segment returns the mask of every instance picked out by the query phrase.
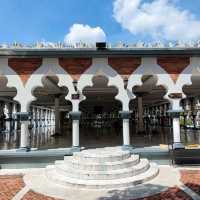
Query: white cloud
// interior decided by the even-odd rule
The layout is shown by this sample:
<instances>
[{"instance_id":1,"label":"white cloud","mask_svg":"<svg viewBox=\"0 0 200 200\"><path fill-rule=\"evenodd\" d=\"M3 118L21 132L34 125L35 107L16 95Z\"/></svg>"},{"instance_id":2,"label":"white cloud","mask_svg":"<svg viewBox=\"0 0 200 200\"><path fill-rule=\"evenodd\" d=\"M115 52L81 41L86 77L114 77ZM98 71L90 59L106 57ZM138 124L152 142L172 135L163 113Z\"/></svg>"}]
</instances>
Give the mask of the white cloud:
<instances>
[{"instance_id":1,"label":"white cloud","mask_svg":"<svg viewBox=\"0 0 200 200\"><path fill-rule=\"evenodd\" d=\"M115 0L113 6L113 15L116 21L121 24L121 26L131 32L132 34L137 35L141 34L149 36L154 39L177 40L193 40L200 39L200 21L192 13L187 10L182 10L175 5L175 0L154 0L150 2L144 2L144 0Z\"/></svg>"},{"instance_id":2,"label":"white cloud","mask_svg":"<svg viewBox=\"0 0 200 200\"><path fill-rule=\"evenodd\" d=\"M64 41L67 43L73 43L80 42L91 43L102 42L106 41L106 35L104 31L99 27L91 27L88 25L79 24L75 24L71 26L70 29L69 33L66 35Z\"/></svg>"}]
</instances>

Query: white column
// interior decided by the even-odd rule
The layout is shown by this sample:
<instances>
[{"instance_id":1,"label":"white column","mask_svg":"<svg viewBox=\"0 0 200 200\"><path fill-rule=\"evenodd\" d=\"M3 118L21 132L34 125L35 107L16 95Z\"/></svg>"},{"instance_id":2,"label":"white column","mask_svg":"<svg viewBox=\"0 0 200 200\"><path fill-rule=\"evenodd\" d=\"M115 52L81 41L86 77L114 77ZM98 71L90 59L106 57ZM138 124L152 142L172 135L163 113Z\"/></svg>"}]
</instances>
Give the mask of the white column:
<instances>
[{"instance_id":1,"label":"white column","mask_svg":"<svg viewBox=\"0 0 200 200\"><path fill-rule=\"evenodd\" d=\"M55 98L55 134L60 134L60 118L59 103L59 98L57 95Z\"/></svg>"},{"instance_id":2,"label":"white column","mask_svg":"<svg viewBox=\"0 0 200 200\"><path fill-rule=\"evenodd\" d=\"M51 110L51 126L55 126L55 111L53 110Z\"/></svg>"},{"instance_id":3,"label":"white column","mask_svg":"<svg viewBox=\"0 0 200 200\"><path fill-rule=\"evenodd\" d=\"M130 144L130 140L129 125L129 119L123 119L123 145L125 146L129 146Z\"/></svg>"},{"instance_id":4,"label":"white column","mask_svg":"<svg viewBox=\"0 0 200 200\"><path fill-rule=\"evenodd\" d=\"M45 125L47 128L48 124L48 109L46 107L45 112Z\"/></svg>"},{"instance_id":5,"label":"white column","mask_svg":"<svg viewBox=\"0 0 200 200\"><path fill-rule=\"evenodd\" d=\"M40 127L40 110L37 106L37 127Z\"/></svg>"},{"instance_id":6,"label":"white column","mask_svg":"<svg viewBox=\"0 0 200 200\"><path fill-rule=\"evenodd\" d=\"M28 130L29 132L28 127L29 122L27 121L21 121L21 133L20 144L20 148L23 149L28 147L28 141L29 133Z\"/></svg>"},{"instance_id":7,"label":"white column","mask_svg":"<svg viewBox=\"0 0 200 200\"><path fill-rule=\"evenodd\" d=\"M54 110L51 110L51 126L55 126L54 122L55 114Z\"/></svg>"},{"instance_id":8,"label":"white column","mask_svg":"<svg viewBox=\"0 0 200 200\"><path fill-rule=\"evenodd\" d=\"M17 130L17 121L16 117L17 109L17 105L16 102L13 106L13 111L14 119L13 128L16 133Z\"/></svg>"},{"instance_id":9,"label":"white column","mask_svg":"<svg viewBox=\"0 0 200 200\"><path fill-rule=\"evenodd\" d=\"M10 112L9 114L10 110L9 105L10 107L9 103L6 103L5 106L4 111L6 118L6 131L9 132L11 131L10 120Z\"/></svg>"},{"instance_id":10,"label":"white column","mask_svg":"<svg viewBox=\"0 0 200 200\"><path fill-rule=\"evenodd\" d=\"M49 111L48 116L48 123L50 127L52 124L52 112L50 108L49 110L48 113Z\"/></svg>"},{"instance_id":11,"label":"white column","mask_svg":"<svg viewBox=\"0 0 200 200\"><path fill-rule=\"evenodd\" d=\"M72 129L73 137L72 135L73 139L73 142L72 143L73 147L79 147L79 120L73 120L72 125Z\"/></svg>"},{"instance_id":12,"label":"white column","mask_svg":"<svg viewBox=\"0 0 200 200\"><path fill-rule=\"evenodd\" d=\"M38 127L37 126L37 108L35 107L33 107L33 116L34 124L34 128Z\"/></svg>"},{"instance_id":13,"label":"white column","mask_svg":"<svg viewBox=\"0 0 200 200\"><path fill-rule=\"evenodd\" d=\"M42 113L42 126L44 129L45 125L45 109L44 108L40 109L42 110L41 115Z\"/></svg>"},{"instance_id":14,"label":"white column","mask_svg":"<svg viewBox=\"0 0 200 200\"><path fill-rule=\"evenodd\" d=\"M49 121L49 111L46 107L45 118L45 125L46 127L50 124L48 123Z\"/></svg>"},{"instance_id":15,"label":"white column","mask_svg":"<svg viewBox=\"0 0 200 200\"><path fill-rule=\"evenodd\" d=\"M29 113L27 112L20 112L22 113L17 113L18 117L19 115L20 121L21 130L20 133L20 152L21 150L25 151L29 151L30 150L29 143L29 128L28 130L29 122Z\"/></svg>"},{"instance_id":16,"label":"white column","mask_svg":"<svg viewBox=\"0 0 200 200\"><path fill-rule=\"evenodd\" d=\"M142 101L142 97L139 96L138 99L138 126L139 124L138 128L139 130L137 131L142 132L144 131L144 127L143 124L144 126L143 121L143 108Z\"/></svg>"},{"instance_id":17,"label":"white column","mask_svg":"<svg viewBox=\"0 0 200 200\"><path fill-rule=\"evenodd\" d=\"M181 143L180 128L180 121L179 117L173 117L173 137L174 143Z\"/></svg>"},{"instance_id":18,"label":"white column","mask_svg":"<svg viewBox=\"0 0 200 200\"><path fill-rule=\"evenodd\" d=\"M51 126L51 110L49 108L48 113L48 126Z\"/></svg>"},{"instance_id":19,"label":"white column","mask_svg":"<svg viewBox=\"0 0 200 200\"><path fill-rule=\"evenodd\" d=\"M40 108L40 127L43 127L43 110L44 109Z\"/></svg>"},{"instance_id":20,"label":"white column","mask_svg":"<svg viewBox=\"0 0 200 200\"><path fill-rule=\"evenodd\" d=\"M80 144L79 137L79 122L81 114L82 113L78 111L76 112L71 112L69 113L72 119L72 147L79 148Z\"/></svg>"},{"instance_id":21,"label":"white column","mask_svg":"<svg viewBox=\"0 0 200 200\"><path fill-rule=\"evenodd\" d=\"M129 120L131 112L129 111L120 111L120 114L123 121L122 120L123 126L123 147L129 147L131 145L130 142L130 131L129 131L130 129L129 124Z\"/></svg>"}]
</instances>

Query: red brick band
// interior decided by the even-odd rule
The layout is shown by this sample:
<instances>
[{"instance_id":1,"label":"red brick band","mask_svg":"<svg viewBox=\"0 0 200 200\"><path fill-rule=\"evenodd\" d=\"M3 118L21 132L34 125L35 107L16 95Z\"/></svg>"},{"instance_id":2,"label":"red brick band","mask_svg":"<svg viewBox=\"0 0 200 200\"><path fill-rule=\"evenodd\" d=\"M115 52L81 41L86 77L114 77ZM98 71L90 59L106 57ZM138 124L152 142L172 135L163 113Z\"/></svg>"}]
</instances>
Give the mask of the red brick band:
<instances>
[{"instance_id":1,"label":"red brick band","mask_svg":"<svg viewBox=\"0 0 200 200\"><path fill-rule=\"evenodd\" d=\"M171 77L174 82L175 84L179 76L182 72L190 63L190 58L188 57L159 57L157 60L158 65L159 65L169 74L170 74Z\"/></svg>"},{"instance_id":2,"label":"red brick band","mask_svg":"<svg viewBox=\"0 0 200 200\"><path fill-rule=\"evenodd\" d=\"M71 75L74 80L78 80L83 73L92 65L92 59L90 58L59 58L59 65Z\"/></svg>"},{"instance_id":3,"label":"red brick band","mask_svg":"<svg viewBox=\"0 0 200 200\"><path fill-rule=\"evenodd\" d=\"M29 78L33 73L35 71L40 67L42 63L42 59L40 58L12 58L8 60L8 64L20 77L24 85L25 85Z\"/></svg>"},{"instance_id":4,"label":"red brick band","mask_svg":"<svg viewBox=\"0 0 200 200\"><path fill-rule=\"evenodd\" d=\"M128 58L123 57L119 58L108 58L108 64L115 70L124 78L126 77L127 79L141 64L141 59L140 57L136 57Z\"/></svg>"}]
</instances>

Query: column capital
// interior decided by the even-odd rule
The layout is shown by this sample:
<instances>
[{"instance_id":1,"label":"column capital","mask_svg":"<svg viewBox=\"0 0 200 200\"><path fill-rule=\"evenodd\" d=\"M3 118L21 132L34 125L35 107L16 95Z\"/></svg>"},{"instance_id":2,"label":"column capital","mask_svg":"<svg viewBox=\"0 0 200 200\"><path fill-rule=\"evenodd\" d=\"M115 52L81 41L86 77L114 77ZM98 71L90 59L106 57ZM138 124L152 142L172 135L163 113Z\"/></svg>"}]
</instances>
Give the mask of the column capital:
<instances>
[{"instance_id":1,"label":"column capital","mask_svg":"<svg viewBox=\"0 0 200 200\"><path fill-rule=\"evenodd\" d=\"M119 111L120 117L123 119L130 119L131 117L132 111Z\"/></svg>"},{"instance_id":2,"label":"column capital","mask_svg":"<svg viewBox=\"0 0 200 200\"><path fill-rule=\"evenodd\" d=\"M77 112L70 111L72 112L69 112L70 117L71 115L72 120L79 120L81 116L81 112L79 111L75 111Z\"/></svg>"},{"instance_id":3,"label":"column capital","mask_svg":"<svg viewBox=\"0 0 200 200\"><path fill-rule=\"evenodd\" d=\"M28 121L30 116L30 113L26 112L18 112L14 114L18 117L19 117L20 121Z\"/></svg>"},{"instance_id":4,"label":"column capital","mask_svg":"<svg viewBox=\"0 0 200 200\"><path fill-rule=\"evenodd\" d=\"M180 109L182 110L168 110L167 113L174 118L176 118L180 117L180 114L184 112L184 110Z\"/></svg>"}]
</instances>

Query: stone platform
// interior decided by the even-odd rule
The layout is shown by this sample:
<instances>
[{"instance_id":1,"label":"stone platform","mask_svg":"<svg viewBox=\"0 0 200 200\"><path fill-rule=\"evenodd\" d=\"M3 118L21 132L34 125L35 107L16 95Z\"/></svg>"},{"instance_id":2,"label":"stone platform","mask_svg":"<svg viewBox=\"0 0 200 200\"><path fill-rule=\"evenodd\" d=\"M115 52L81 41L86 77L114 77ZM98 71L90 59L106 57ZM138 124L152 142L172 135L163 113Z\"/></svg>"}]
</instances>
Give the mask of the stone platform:
<instances>
[{"instance_id":1,"label":"stone platform","mask_svg":"<svg viewBox=\"0 0 200 200\"><path fill-rule=\"evenodd\" d=\"M138 198L156 194L166 190L174 182L174 178L178 175L170 170L167 170L168 173L166 177L166 171L161 166L160 170L157 165L148 161L147 159L140 159L139 155L132 154L127 150L125 151L118 147L109 148L93 149L74 153L73 156L65 156L64 160L56 161L54 165L48 166L45 168L32 173L27 173L24 177L24 181L27 187L36 192L57 198L75 200L83 197L88 200L99 199L100 197L109 198L114 195L117 200L116 195L123 196L123 199Z\"/></svg>"},{"instance_id":2,"label":"stone platform","mask_svg":"<svg viewBox=\"0 0 200 200\"><path fill-rule=\"evenodd\" d=\"M122 147L107 147L109 148L92 149L88 150L84 150L80 152L75 152L72 157L66 156L63 161L56 161L54 166L47 166L46 171L46 175L49 180L55 183L63 186L76 188L79 189L113 189L118 188L131 187L136 185L141 184L154 178L158 174L159 170L156 164L150 162L146 159L140 159L138 155L133 155L127 150L125 151L120 148Z\"/></svg>"}]
</instances>

